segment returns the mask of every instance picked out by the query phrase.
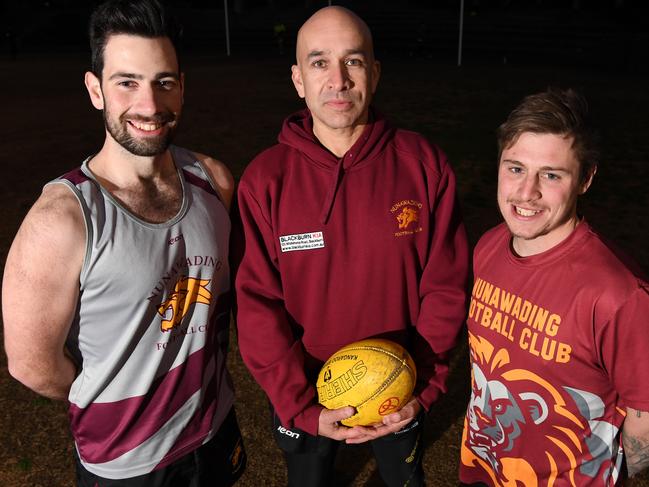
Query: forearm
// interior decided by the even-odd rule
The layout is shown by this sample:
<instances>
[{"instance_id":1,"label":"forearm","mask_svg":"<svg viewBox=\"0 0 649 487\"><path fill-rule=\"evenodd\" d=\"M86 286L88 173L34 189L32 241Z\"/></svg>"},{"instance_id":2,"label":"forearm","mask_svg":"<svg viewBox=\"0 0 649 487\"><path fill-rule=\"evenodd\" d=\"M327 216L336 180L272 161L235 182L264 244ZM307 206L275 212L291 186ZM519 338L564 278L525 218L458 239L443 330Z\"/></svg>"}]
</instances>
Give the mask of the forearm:
<instances>
[{"instance_id":1,"label":"forearm","mask_svg":"<svg viewBox=\"0 0 649 487\"><path fill-rule=\"evenodd\" d=\"M642 471L649 466L649 440L645 438L625 435L623 442L626 459L627 468L629 476L633 476Z\"/></svg>"},{"instance_id":2,"label":"forearm","mask_svg":"<svg viewBox=\"0 0 649 487\"><path fill-rule=\"evenodd\" d=\"M8 366L10 374L17 380L27 387L40 395L57 400L67 400L71 385L76 376L76 366L67 354L61 353L61 355L49 361L21 359L19 360L9 360Z\"/></svg>"},{"instance_id":3,"label":"forearm","mask_svg":"<svg viewBox=\"0 0 649 487\"><path fill-rule=\"evenodd\" d=\"M649 466L649 423L649 413L631 408L627 408L627 417L624 424L622 437L627 469L629 476L633 476L642 471Z\"/></svg>"}]
</instances>

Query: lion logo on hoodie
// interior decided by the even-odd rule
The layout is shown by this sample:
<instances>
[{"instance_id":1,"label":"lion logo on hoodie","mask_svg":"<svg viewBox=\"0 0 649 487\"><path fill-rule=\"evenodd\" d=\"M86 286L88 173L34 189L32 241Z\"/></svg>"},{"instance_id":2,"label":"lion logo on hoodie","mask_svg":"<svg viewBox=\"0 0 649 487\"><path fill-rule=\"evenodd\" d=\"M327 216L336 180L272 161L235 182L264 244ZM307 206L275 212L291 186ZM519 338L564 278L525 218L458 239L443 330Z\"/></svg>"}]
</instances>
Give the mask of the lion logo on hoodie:
<instances>
[{"instance_id":1,"label":"lion logo on hoodie","mask_svg":"<svg viewBox=\"0 0 649 487\"><path fill-rule=\"evenodd\" d=\"M182 320L187 313L191 305L196 304L205 304L209 305L213 294L206 288L210 281L209 279L200 279L189 277L181 277L176 283L174 289L166 300L162 302L158 308L158 313L162 318L161 327L161 331L166 332L171 330L180 324Z\"/></svg>"},{"instance_id":2,"label":"lion logo on hoodie","mask_svg":"<svg viewBox=\"0 0 649 487\"><path fill-rule=\"evenodd\" d=\"M396 218L399 224L399 229L406 229L410 224L418 221L419 217L418 210L409 206L405 206L407 207L403 207L401 213L398 214Z\"/></svg>"}]
</instances>

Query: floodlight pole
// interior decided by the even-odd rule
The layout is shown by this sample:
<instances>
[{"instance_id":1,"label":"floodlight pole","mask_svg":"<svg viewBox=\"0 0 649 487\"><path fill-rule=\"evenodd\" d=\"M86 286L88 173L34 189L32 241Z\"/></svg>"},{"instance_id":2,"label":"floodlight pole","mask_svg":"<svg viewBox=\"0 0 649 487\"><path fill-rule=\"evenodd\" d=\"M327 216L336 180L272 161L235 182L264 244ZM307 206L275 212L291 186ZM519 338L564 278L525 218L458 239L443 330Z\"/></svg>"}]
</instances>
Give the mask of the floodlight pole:
<instances>
[{"instance_id":1,"label":"floodlight pole","mask_svg":"<svg viewBox=\"0 0 649 487\"><path fill-rule=\"evenodd\" d=\"M229 57L231 53L230 48L230 36L229 29L228 8L228 4L227 0L224 0L224 21L225 25L226 45L226 52L228 57Z\"/></svg>"},{"instance_id":2,"label":"floodlight pole","mask_svg":"<svg viewBox=\"0 0 649 487\"><path fill-rule=\"evenodd\" d=\"M458 59L457 64L459 68L462 63L462 53L463 31L464 9L464 0L460 0L460 7L459 28L458 51Z\"/></svg>"}]
</instances>

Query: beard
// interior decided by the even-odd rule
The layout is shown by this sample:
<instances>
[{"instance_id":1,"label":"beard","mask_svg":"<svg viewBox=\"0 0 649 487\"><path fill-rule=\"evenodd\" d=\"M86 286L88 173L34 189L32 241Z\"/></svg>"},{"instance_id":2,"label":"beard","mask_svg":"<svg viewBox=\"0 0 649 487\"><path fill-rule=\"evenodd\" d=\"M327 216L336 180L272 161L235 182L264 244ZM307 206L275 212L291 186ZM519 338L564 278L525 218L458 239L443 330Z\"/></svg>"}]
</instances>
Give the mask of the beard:
<instances>
[{"instance_id":1,"label":"beard","mask_svg":"<svg viewBox=\"0 0 649 487\"><path fill-rule=\"evenodd\" d=\"M137 156L151 157L165 152L171 143L175 135L179 115L171 112L163 112L155 114L153 117L137 117L136 120L143 123L166 124L166 129L161 135L153 137L148 137L139 139L132 136L128 131L126 117L125 113L116 118L110 116L105 108L103 112L104 122L106 129L116 142L130 153ZM176 122L170 125L169 122Z\"/></svg>"}]
</instances>

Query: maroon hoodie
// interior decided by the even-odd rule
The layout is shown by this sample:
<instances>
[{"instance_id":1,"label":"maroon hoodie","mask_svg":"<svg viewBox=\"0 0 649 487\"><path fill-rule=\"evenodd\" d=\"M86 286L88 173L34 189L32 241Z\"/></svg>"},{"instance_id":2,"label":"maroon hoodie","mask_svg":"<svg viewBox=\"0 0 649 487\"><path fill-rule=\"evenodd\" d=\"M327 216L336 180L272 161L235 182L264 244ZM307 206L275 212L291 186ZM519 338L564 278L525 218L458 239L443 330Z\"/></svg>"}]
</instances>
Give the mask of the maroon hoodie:
<instances>
[{"instance_id":1,"label":"maroon hoodie","mask_svg":"<svg viewBox=\"0 0 649 487\"><path fill-rule=\"evenodd\" d=\"M465 289L469 259L466 235L456 203L454 175L443 153L416 133L393 129L378 115L341 159L325 149L313 135L312 119L307 109L286 119L277 144L253 159L241 179L238 196L246 249L236 277L239 346L244 362L267 394L283 424L317 435L319 411L314 383L320 366L334 351L351 342L370 337L384 337L400 342L410 351L417 365L418 381L416 392L419 401L427 410L445 388L444 384L448 371L446 354L454 345L465 316Z\"/></svg>"}]
</instances>

